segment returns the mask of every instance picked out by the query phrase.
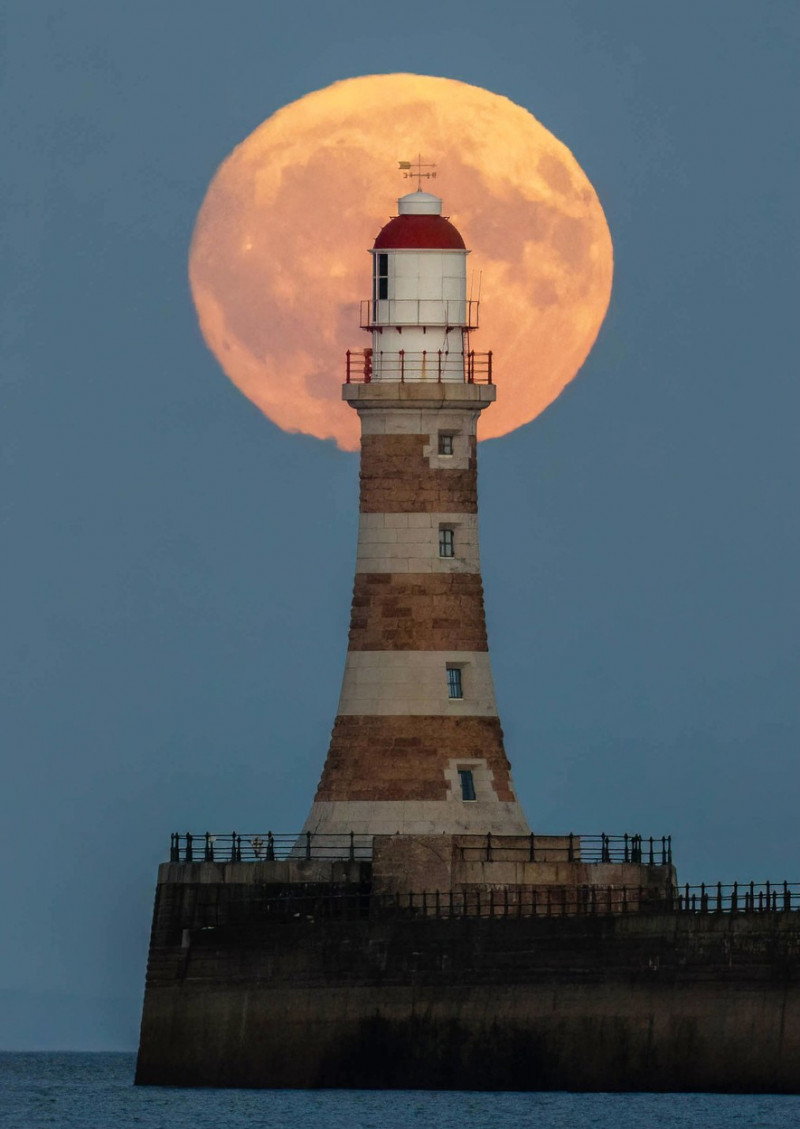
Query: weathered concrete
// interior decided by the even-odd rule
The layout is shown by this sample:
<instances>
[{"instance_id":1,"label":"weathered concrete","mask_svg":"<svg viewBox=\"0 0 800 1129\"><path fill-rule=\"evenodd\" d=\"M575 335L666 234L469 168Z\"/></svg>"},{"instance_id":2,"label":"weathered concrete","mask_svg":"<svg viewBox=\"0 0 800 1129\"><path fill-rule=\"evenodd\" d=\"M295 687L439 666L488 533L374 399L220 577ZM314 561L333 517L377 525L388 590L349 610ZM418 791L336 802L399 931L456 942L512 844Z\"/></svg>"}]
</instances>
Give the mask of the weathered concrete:
<instances>
[{"instance_id":1,"label":"weathered concrete","mask_svg":"<svg viewBox=\"0 0 800 1129\"><path fill-rule=\"evenodd\" d=\"M183 931L180 904L189 887L161 887L151 950L137 1079L144 1084L284 1087L747 1091L794 1092L800 1091L800 924L797 914L718 915L664 914L561 918L443 919L395 916L349 921L288 917Z\"/></svg>"}]
</instances>

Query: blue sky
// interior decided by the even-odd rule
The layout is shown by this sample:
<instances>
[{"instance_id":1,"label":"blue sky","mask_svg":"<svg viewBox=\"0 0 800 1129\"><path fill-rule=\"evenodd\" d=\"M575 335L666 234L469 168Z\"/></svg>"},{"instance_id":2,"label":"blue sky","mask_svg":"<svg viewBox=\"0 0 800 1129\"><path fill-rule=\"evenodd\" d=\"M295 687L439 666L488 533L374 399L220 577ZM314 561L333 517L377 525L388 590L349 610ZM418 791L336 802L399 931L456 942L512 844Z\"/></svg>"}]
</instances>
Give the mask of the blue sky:
<instances>
[{"instance_id":1,"label":"blue sky","mask_svg":"<svg viewBox=\"0 0 800 1129\"><path fill-rule=\"evenodd\" d=\"M282 434L230 385L201 341L188 291L185 263L194 219L215 168L237 142L281 105L343 77L410 70L480 84L528 108L572 150L599 192L615 243L616 283L607 322L580 376L542 417L508 437L481 445L482 558L498 697L520 797L537 831L672 833L682 880L800 879L798 816L798 248L798 5L779 2L532 2L340 5L49 2L7 5L0 68L3 102L0 519L2 523L0 816L4 842L0 1048L130 1048L136 1043L155 872L174 829L298 828L305 817L324 758L344 660L355 543L358 459L314 439ZM331 357L331 380L340 380L341 358Z\"/></svg>"}]
</instances>

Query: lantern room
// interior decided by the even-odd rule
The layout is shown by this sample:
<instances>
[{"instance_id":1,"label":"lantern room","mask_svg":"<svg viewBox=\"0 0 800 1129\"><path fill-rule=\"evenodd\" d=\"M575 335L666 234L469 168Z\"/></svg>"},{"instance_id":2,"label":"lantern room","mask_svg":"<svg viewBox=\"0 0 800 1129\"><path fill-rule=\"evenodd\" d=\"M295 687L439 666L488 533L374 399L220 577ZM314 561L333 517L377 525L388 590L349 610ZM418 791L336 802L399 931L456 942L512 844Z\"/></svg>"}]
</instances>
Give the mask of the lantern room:
<instances>
[{"instance_id":1,"label":"lantern room","mask_svg":"<svg viewBox=\"0 0 800 1129\"><path fill-rule=\"evenodd\" d=\"M476 359L469 349L469 331L477 327L477 301L471 301L467 293L467 250L458 229L442 214L442 199L419 189L398 199L398 213L381 229L370 252L373 262L371 297L361 303L361 326L372 335L371 349L364 350L364 379L378 381L471 381ZM348 354L348 381L355 368L355 352Z\"/></svg>"}]
</instances>

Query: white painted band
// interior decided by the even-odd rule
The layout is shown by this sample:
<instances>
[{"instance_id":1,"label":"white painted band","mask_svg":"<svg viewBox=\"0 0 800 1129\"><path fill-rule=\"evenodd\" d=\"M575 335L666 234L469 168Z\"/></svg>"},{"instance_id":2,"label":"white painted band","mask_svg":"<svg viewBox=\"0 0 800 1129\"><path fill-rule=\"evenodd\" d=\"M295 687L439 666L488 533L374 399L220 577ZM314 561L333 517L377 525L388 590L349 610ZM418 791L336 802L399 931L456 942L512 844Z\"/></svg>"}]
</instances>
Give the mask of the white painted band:
<instances>
[{"instance_id":1,"label":"white painted band","mask_svg":"<svg viewBox=\"0 0 800 1129\"><path fill-rule=\"evenodd\" d=\"M518 802L490 800L465 802L454 796L444 801L315 801L303 830L330 835L341 835L343 856L349 849L349 833L381 835L475 834L528 835L530 828Z\"/></svg>"},{"instance_id":2,"label":"white painted band","mask_svg":"<svg viewBox=\"0 0 800 1129\"><path fill-rule=\"evenodd\" d=\"M473 513L447 513L443 514L419 513L361 513L359 519L356 573L480 573L480 568L477 515ZM441 527L453 530L454 557L439 556Z\"/></svg>"},{"instance_id":3,"label":"white painted band","mask_svg":"<svg viewBox=\"0 0 800 1129\"><path fill-rule=\"evenodd\" d=\"M398 651L365 651L348 651L338 711L338 715L373 716L396 716L400 715L465 717L474 716L498 716L490 662L488 652ZM461 666L463 697L456 700L448 696L447 665Z\"/></svg>"}]
</instances>

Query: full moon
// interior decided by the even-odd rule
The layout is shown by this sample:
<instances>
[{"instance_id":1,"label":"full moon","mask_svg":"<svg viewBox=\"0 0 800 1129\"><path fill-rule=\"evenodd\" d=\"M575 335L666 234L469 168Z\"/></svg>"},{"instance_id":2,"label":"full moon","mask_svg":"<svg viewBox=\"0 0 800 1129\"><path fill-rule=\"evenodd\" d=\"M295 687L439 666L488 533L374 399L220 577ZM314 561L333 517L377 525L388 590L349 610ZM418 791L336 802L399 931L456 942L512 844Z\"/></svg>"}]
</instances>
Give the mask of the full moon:
<instances>
[{"instance_id":1,"label":"full moon","mask_svg":"<svg viewBox=\"0 0 800 1129\"><path fill-rule=\"evenodd\" d=\"M423 188L443 197L445 210L470 249L471 297L480 297L480 328L473 337L473 348L493 352L497 402L481 422L481 439L501 436L538 416L577 374L596 338L610 300L613 269L612 239L597 194L569 149L523 108L487 90L450 79L392 73L345 80L304 97L273 114L232 151L215 174L198 215L190 248L190 285L204 339L233 383L282 429L334 440L343 450L358 448L358 419L341 401L346 349L362 349L370 340L359 326L359 301L371 292L371 258L366 252L394 210L395 197L416 189L416 180L403 179L397 163L417 158L436 165L436 179L423 181Z\"/></svg>"}]
</instances>

